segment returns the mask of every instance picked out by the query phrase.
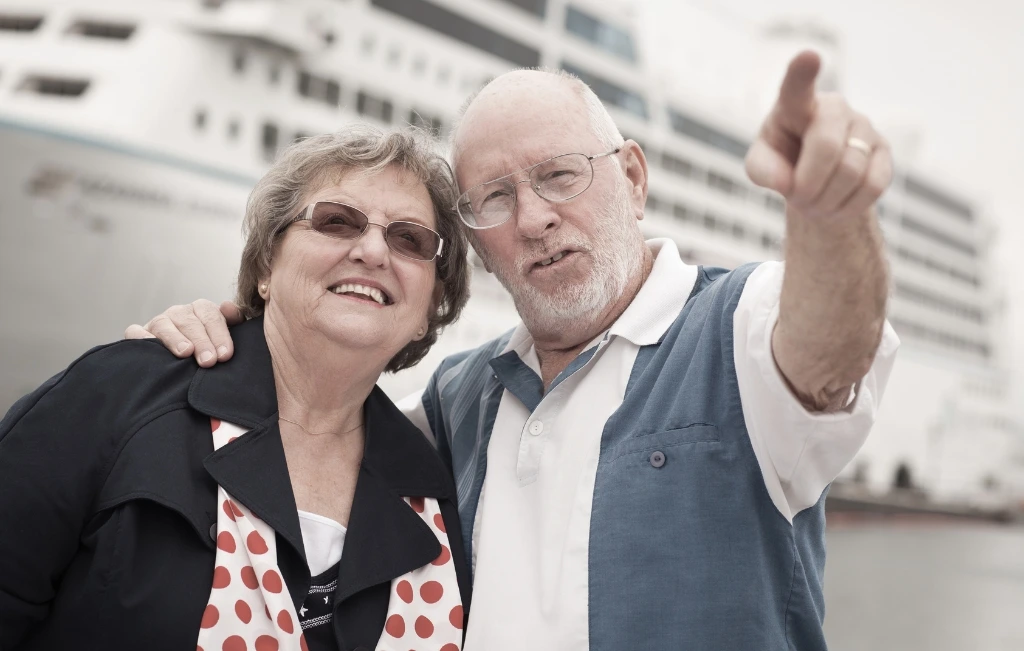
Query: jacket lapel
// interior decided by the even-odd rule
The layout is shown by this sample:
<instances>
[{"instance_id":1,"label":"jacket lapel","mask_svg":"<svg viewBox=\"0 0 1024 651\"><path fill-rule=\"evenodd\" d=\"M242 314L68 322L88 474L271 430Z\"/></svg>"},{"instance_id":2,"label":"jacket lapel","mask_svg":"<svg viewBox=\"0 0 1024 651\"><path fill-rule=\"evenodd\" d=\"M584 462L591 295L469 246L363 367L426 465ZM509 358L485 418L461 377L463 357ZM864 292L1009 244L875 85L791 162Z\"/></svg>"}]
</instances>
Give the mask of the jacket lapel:
<instances>
[{"instance_id":1,"label":"jacket lapel","mask_svg":"<svg viewBox=\"0 0 1024 651\"><path fill-rule=\"evenodd\" d=\"M403 497L448 498L455 493L451 478L434 449L420 431L405 418L379 388L375 388L365 403L366 443L339 572L339 592L336 603L371 586L387 582L435 560L441 552L441 545L430 529Z\"/></svg>"}]
</instances>

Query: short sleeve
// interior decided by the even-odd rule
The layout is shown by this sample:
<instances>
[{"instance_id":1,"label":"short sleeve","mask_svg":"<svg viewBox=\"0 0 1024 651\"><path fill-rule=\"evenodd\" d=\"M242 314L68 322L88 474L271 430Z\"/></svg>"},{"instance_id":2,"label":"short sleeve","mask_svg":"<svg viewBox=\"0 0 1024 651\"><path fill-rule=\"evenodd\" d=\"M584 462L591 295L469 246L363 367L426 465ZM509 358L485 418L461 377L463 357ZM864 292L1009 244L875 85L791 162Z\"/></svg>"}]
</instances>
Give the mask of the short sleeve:
<instances>
[{"instance_id":1,"label":"short sleeve","mask_svg":"<svg viewBox=\"0 0 1024 651\"><path fill-rule=\"evenodd\" d=\"M791 391L775 362L772 351L772 334L778 319L784 265L778 261L760 264L748 278L734 314L734 359L745 424L769 493L778 510L790 521L799 512L817 503L823 491L855 456L865 441L875 420L900 341L888 321L884 323L883 335L868 373L853 388L852 399L844 410L833 413L816 413L807 410Z\"/></svg>"}]
</instances>

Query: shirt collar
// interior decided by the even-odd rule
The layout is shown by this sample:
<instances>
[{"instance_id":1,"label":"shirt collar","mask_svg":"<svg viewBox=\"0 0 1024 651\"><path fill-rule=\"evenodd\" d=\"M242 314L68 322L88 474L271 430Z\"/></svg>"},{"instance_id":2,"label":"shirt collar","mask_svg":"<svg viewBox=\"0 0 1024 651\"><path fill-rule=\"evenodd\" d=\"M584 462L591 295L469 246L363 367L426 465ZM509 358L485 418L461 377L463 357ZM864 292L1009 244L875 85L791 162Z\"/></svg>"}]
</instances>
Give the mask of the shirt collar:
<instances>
[{"instance_id":1,"label":"shirt collar","mask_svg":"<svg viewBox=\"0 0 1024 651\"><path fill-rule=\"evenodd\" d=\"M667 238L650 239L646 243L654 258L652 271L634 299L610 329L609 336L620 336L639 346L651 345L658 342L674 321L688 300L697 279L698 267L682 262L675 242ZM533 351L533 339L525 325L520 321L499 356L514 350L522 360L532 367L536 365L536 357ZM590 347L605 337L603 333L590 343Z\"/></svg>"},{"instance_id":2,"label":"shirt collar","mask_svg":"<svg viewBox=\"0 0 1024 651\"><path fill-rule=\"evenodd\" d=\"M691 294L697 278L698 267L682 262L675 242L666 238L647 240L648 246L655 258L652 271L634 299L612 327L610 332L611 336L622 336L638 346L652 345L658 342L678 316Z\"/></svg>"}]
</instances>

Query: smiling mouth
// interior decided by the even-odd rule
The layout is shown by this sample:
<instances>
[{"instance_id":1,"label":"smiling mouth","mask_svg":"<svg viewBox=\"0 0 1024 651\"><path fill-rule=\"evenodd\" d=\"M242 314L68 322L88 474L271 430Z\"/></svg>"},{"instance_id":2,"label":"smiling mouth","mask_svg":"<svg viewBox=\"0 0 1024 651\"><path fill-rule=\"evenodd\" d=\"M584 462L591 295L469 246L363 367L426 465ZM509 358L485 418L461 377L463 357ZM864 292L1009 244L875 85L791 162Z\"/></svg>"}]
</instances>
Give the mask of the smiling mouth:
<instances>
[{"instance_id":1,"label":"smiling mouth","mask_svg":"<svg viewBox=\"0 0 1024 651\"><path fill-rule=\"evenodd\" d=\"M389 296L378 288L366 286L354 283L345 283L328 288L330 292L340 295L344 295L364 300L372 301L383 306L391 305L393 302Z\"/></svg>"}]
</instances>

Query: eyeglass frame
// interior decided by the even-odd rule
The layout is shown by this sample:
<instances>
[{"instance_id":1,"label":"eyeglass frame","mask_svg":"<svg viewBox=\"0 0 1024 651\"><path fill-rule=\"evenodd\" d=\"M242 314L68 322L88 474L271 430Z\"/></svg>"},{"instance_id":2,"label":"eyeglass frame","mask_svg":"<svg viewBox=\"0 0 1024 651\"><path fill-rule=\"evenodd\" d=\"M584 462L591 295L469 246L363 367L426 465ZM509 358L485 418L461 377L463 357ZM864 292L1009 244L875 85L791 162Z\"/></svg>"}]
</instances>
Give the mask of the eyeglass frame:
<instances>
[{"instance_id":1,"label":"eyeglass frame","mask_svg":"<svg viewBox=\"0 0 1024 651\"><path fill-rule=\"evenodd\" d=\"M310 221L310 230L320 235L334 239L355 241L362 237L370 225L381 227L389 251L408 259L420 262L432 262L443 256L444 240L440 233L420 223L406 220L395 220L383 225L372 222L367 214L357 207L342 202L325 200L312 202L298 215L280 227L277 233L279 234L294 224L300 221ZM357 236L352 238L346 238L317 231L312 225L312 218L315 206L322 203L344 206L360 213L367 219L366 224ZM405 254L392 247L387 235L387 228L392 224L410 224L427 230L437 236L438 242L438 247L432 258L427 259L415 258Z\"/></svg>"},{"instance_id":2,"label":"eyeglass frame","mask_svg":"<svg viewBox=\"0 0 1024 651\"><path fill-rule=\"evenodd\" d=\"M514 215L518 206L518 193L516 186L523 183L531 182L531 189L540 197L546 201L553 202L562 202L571 200L581 195L593 184L594 176L593 161L602 158L619 153L626 145L620 145L612 150L594 155L587 155L580 152L569 152L550 157L537 163L500 177L495 178L476 185L460 194L454 207L464 225L468 228L475 230L487 230L507 223ZM535 168L558 158L577 155L586 157L591 170L591 177L587 185L578 192L568 197L561 199L550 199L541 195L537 187L533 185L530 176ZM527 172L527 178L519 181L508 181L513 190L512 195L513 205L507 217L500 222L486 226L476 226L469 224L463 216L459 206L462 202L463 197L468 198L470 192L488 184L506 180L522 172Z\"/></svg>"}]
</instances>

